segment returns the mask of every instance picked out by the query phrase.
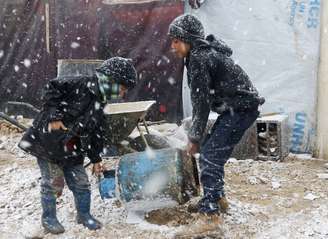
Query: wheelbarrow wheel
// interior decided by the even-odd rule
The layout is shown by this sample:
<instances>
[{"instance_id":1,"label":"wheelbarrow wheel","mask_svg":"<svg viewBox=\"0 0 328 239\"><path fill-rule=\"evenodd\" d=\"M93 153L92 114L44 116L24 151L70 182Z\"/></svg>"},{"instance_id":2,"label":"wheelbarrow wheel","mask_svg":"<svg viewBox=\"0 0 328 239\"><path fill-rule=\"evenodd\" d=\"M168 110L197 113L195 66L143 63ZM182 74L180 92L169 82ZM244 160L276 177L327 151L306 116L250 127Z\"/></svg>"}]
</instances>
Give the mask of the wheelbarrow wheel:
<instances>
[{"instance_id":1,"label":"wheelbarrow wheel","mask_svg":"<svg viewBox=\"0 0 328 239\"><path fill-rule=\"evenodd\" d=\"M149 134L145 134L144 136L149 146L153 149L158 149L169 148L170 146L167 140L163 137L155 135ZM135 138L130 140L130 147L135 150L139 152L141 152L145 150L146 148L146 146L141 136L139 136Z\"/></svg>"}]
</instances>

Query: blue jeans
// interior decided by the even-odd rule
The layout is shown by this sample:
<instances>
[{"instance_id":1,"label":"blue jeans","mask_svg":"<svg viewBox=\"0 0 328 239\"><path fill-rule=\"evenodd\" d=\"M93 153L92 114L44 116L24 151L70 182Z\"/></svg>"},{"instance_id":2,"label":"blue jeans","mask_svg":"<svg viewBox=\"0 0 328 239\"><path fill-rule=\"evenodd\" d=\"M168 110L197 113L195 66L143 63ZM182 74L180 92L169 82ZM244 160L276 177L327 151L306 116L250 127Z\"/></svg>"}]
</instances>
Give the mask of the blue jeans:
<instances>
[{"instance_id":1,"label":"blue jeans","mask_svg":"<svg viewBox=\"0 0 328 239\"><path fill-rule=\"evenodd\" d=\"M86 171L82 164L62 166L50 162L45 159L38 158L37 160L41 173L41 196L52 197L57 197L61 196L64 186L64 180L67 184L69 189L73 192L81 193L86 192L90 192L90 185Z\"/></svg>"},{"instance_id":2,"label":"blue jeans","mask_svg":"<svg viewBox=\"0 0 328 239\"><path fill-rule=\"evenodd\" d=\"M231 155L234 147L240 140L245 132L256 120L259 114L258 110L254 110L247 112L235 112L232 114L228 112L221 114L217 119L211 130L211 132L205 140L201 147L199 160L200 168L200 180L202 184L204 192L204 196L199 203L199 212L212 213L218 211L218 199L225 196L224 187L224 165Z\"/></svg>"}]
</instances>

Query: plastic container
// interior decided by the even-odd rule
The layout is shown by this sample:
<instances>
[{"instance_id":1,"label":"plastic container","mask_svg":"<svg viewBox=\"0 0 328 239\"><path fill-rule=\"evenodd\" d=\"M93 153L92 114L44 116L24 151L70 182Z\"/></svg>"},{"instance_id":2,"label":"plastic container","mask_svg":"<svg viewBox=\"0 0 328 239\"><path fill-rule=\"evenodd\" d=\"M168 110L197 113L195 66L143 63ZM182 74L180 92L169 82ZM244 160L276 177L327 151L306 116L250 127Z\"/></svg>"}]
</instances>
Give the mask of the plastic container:
<instances>
[{"instance_id":1,"label":"plastic container","mask_svg":"<svg viewBox=\"0 0 328 239\"><path fill-rule=\"evenodd\" d=\"M199 191L198 173L197 168L192 160L185 157L181 150L169 148L168 149L154 150L147 150L143 152L128 154L121 157L116 172L116 194L119 199L124 202L128 202L134 200L141 200L155 198L168 197L180 203L184 203L190 199L190 197L198 195Z\"/></svg>"}]
</instances>

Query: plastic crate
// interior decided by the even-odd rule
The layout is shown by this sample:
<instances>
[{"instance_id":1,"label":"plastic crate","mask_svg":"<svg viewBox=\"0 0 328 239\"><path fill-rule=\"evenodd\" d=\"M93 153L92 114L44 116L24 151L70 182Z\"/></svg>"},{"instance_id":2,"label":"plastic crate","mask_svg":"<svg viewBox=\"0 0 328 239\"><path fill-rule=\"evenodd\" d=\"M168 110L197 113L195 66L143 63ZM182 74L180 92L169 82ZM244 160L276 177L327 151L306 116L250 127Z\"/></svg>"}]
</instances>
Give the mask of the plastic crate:
<instances>
[{"instance_id":1,"label":"plastic crate","mask_svg":"<svg viewBox=\"0 0 328 239\"><path fill-rule=\"evenodd\" d=\"M248 129L238 144L236 145L231 157L241 160L247 159L264 160L270 160L274 161L281 160L287 156L289 152L288 141L288 116L284 115L273 115L269 116L259 117L253 125L253 126Z\"/></svg>"}]
</instances>

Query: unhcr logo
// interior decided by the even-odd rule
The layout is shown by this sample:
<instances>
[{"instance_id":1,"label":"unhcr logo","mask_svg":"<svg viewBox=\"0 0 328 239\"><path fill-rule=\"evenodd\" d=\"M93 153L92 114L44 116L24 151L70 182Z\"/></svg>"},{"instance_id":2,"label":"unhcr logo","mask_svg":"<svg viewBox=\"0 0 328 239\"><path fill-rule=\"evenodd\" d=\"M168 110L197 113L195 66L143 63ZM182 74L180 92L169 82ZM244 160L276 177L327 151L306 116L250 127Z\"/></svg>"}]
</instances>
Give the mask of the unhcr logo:
<instances>
[{"instance_id":1,"label":"unhcr logo","mask_svg":"<svg viewBox=\"0 0 328 239\"><path fill-rule=\"evenodd\" d=\"M303 144L305 132L306 118L307 117L306 113L302 112L297 112L295 118L295 123L292 130L291 150L293 152L302 152L301 147Z\"/></svg>"}]
</instances>

